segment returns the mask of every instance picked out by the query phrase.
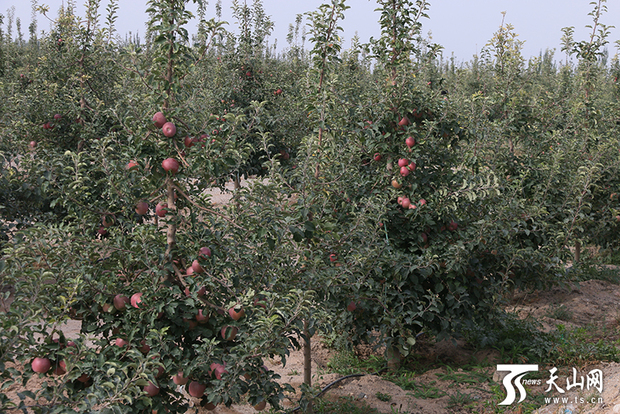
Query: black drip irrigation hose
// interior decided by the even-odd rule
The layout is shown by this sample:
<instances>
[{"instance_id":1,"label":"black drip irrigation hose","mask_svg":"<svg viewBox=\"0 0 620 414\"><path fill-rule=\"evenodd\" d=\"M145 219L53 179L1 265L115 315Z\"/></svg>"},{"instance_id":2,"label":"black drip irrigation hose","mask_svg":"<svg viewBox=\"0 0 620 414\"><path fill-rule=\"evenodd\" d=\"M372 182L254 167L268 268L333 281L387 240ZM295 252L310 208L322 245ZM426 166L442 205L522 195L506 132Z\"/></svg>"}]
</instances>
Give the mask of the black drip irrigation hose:
<instances>
[{"instance_id":1,"label":"black drip irrigation hose","mask_svg":"<svg viewBox=\"0 0 620 414\"><path fill-rule=\"evenodd\" d=\"M318 398L325 393L325 392L338 383L346 379L354 377L360 377L368 375L378 375L387 370L387 367L372 374L351 374L340 378L332 382L326 386L317 394L312 399ZM287 412L288 414L296 412L301 409L301 405Z\"/></svg>"}]
</instances>

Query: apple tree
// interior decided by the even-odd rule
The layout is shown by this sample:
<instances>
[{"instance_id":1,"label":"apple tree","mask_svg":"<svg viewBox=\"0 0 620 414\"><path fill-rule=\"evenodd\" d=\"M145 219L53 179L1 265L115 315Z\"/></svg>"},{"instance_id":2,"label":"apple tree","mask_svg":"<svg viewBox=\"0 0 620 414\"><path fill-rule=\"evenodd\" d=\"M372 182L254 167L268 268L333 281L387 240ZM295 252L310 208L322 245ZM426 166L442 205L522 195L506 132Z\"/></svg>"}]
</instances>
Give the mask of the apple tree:
<instances>
[{"instance_id":1,"label":"apple tree","mask_svg":"<svg viewBox=\"0 0 620 414\"><path fill-rule=\"evenodd\" d=\"M355 75L368 79L366 83L352 82L342 64L337 75L315 77L318 93L312 101L317 133L304 142L302 162L298 159L301 170L296 173L305 178L314 170L313 193L326 192L322 203L312 202L307 214L324 228L329 221L334 243L325 253L337 268L324 291L332 313L343 316L337 326L344 329L353 325L352 341L375 340L372 332L379 332L379 339L387 345L389 366L397 368L401 357L413 351L417 335L424 329L439 339L462 332L475 323L491 319L502 300L503 292L513 286L535 283L553 268L553 262L525 241L530 231L521 216L528 209L500 197L503 189L497 176L468 151L466 143L473 138L458 108L425 77L424 62L432 62L438 50L434 45L425 46L411 38L411 33L420 33L420 21L429 5L423 1L380 1L382 36L369 46L377 62L372 72ZM315 49L336 48L338 43L328 41L329 23L323 23L321 35L315 37ZM320 69L323 61L319 52L314 67ZM313 196L311 192L298 200L307 200Z\"/></svg>"},{"instance_id":2,"label":"apple tree","mask_svg":"<svg viewBox=\"0 0 620 414\"><path fill-rule=\"evenodd\" d=\"M132 75L123 74L109 87L132 91L108 107L98 108L113 125L94 141L57 151L36 153L53 200L70 213L60 222L39 224L17 234L5 249L2 263L3 282L15 288L4 315L2 362L10 361L9 371L3 370L3 385L18 380L23 386L35 374L46 379L40 391L20 393L21 402L3 400L3 409L15 404L45 412L103 411L126 412L187 412L189 395L194 403L207 408L244 401L262 409L267 401L277 408L287 386L277 383L278 376L264 367L263 359L276 356L285 360L313 292L300 290L288 283L295 271L286 268L292 254L287 239L266 215L280 212L278 205L271 209L241 192L228 207L214 205L207 190L241 165L257 150L246 141L250 134L259 133L263 151L269 148L260 118L263 104L254 102L248 107L213 115L193 111L193 85L185 74L195 70L204 50L189 48L185 25L190 17L185 0L150 0L152 44L144 56L131 47L123 50L117 64ZM66 338L61 327L69 318L81 321L80 335ZM264 197L282 197L270 186L263 187ZM216 34L221 25L208 23L211 37Z\"/></svg>"}]
</instances>

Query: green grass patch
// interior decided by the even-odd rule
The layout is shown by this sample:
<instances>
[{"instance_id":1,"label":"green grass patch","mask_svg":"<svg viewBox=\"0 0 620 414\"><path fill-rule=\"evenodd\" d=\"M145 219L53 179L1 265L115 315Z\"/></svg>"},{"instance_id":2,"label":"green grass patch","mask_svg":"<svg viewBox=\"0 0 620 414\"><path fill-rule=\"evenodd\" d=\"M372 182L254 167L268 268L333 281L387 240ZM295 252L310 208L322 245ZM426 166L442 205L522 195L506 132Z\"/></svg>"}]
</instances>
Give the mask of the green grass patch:
<instances>
[{"instance_id":1,"label":"green grass patch","mask_svg":"<svg viewBox=\"0 0 620 414\"><path fill-rule=\"evenodd\" d=\"M570 279L577 282L591 280L600 280L609 282L613 284L620 285L620 268L610 267L589 262L584 262L570 268L567 272Z\"/></svg>"},{"instance_id":2,"label":"green grass patch","mask_svg":"<svg viewBox=\"0 0 620 414\"><path fill-rule=\"evenodd\" d=\"M375 396L376 396L377 399L384 402L388 402L391 400L392 396L386 393L377 392Z\"/></svg>"},{"instance_id":3,"label":"green grass patch","mask_svg":"<svg viewBox=\"0 0 620 414\"><path fill-rule=\"evenodd\" d=\"M439 380L444 381L453 382L452 386L462 384L475 385L490 382L492 378L485 372L481 370L483 367L476 367L471 370L465 370L465 368L461 368L461 371L457 372L452 367L446 366L448 373L439 373L435 374Z\"/></svg>"},{"instance_id":4,"label":"green grass patch","mask_svg":"<svg viewBox=\"0 0 620 414\"><path fill-rule=\"evenodd\" d=\"M361 373L366 373L371 374L381 371L386 365L385 359L377 356L371 356L365 360L360 359L352 351L339 351L328 361L327 366L331 371L343 375L347 375Z\"/></svg>"},{"instance_id":5,"label":"green grass patch","mask_svg":"<svg viewBox=\"0 0 620 414\"><path fill-rule=\"evenodd\" d=\"M548 311L546 316L555 319L565 321L571 321L573 318L573 313L567 308L565 304L558 305L560 306L555 305L551 306Z\"/></svg>"}]
</instances>

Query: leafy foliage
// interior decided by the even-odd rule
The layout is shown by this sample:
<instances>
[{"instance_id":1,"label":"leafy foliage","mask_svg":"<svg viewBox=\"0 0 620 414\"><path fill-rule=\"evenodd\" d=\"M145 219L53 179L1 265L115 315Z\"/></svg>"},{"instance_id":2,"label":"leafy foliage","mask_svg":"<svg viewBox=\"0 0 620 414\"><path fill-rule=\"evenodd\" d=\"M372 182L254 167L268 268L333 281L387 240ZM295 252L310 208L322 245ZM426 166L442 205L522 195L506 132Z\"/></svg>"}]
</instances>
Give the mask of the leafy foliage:
<instances>
[{"instance_id":1,"label":"leafy foliage","mask_svg":"<svg viewBox=\"0 0 620 414\"><path fill-rule=\"evenodd\" d=\"M594 4L591 39L575 42L572 28L564 29L565 64L555 62L552 51L526 63L514 26L503 23L478 58L460 67L441 59L441 47L421 38L421 26L430 5L424 1L378 1L382 35L365 45L356 39L348 50L343 47L340 23L349 8L343 0L334 0L306 15L311 50L305 50L301 15L291 29L290 48L278 56L268 43L273 24L257 0L251 6L235 1L231 7L241 32L232 34L218 18L207 20L205 3L198 0L199 33L191 40L186 25L192 17L185 0L150 0L147 40L115 38L116 2L109 4L105 27L99 24L98 1L88 1L84 19L76 16L73 1L60 10L51 31L38 40L33 29L29 42L0 31L0 123L2 159L0 175L2 310L0 370L2 389L27 382L35 374L29 363L36 357L47 357L59 375L45 373L46 385L15 402L0 394L1 408L35 406L40 412L89 411L108 412L187 411L188 401L171 377L179 374L206 387L201 405L267 401L275 408L290 388L262 365L266 357L286 360L289 350L318 330L349 344L365 341L386 345L388 365L396 369L402 356L415 352L416 339L422 331L440 338L465 334L482 344L515 350L534 360L549 356L577 360L590 349L617 358L603 343L557 355L552 344L558 341L499 312L509 291L566 282L565 264L579 260L582 245L617 250L620 221L619 62L617 53L609 62L604 50L610 31L602 22L604 0ZM210 190L224 188L232 177L236 185L229 204L215 205ZM60 325L69 318L83 321L79 338L65 338ZM158 112L175 130L162 129ZM253 176L252 186L241 187L241 179Z\"/></svg>"}]
</instances>

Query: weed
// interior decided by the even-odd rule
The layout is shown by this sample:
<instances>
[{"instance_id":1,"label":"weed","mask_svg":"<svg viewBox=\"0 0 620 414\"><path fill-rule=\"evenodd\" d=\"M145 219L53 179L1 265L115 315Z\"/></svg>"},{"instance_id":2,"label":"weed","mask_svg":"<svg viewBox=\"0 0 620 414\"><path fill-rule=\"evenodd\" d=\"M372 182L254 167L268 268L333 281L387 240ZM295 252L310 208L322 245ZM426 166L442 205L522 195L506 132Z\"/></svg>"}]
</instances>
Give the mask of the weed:
<instances>
[{"instance_id":1,"label":"weed","mask_svg":"<svg viewBox=\"0 0 620 414\"><path fill-rule=\"evenodd\" d=\"M327 367L334 372L343 375L348 375L358 373L374 373L380 371L385 365L385 359L372 356L365 360L362 360L356 356L352 351L342 351L337 353L327 362Z\"/></svg>"},{"instance_id":2,"label":"weed","mask_svg":"<svg viewBox=\"0 0 620 414\"><path fill-rule=\"evenodd\" d=\"M385 393L377 392L375 396L377 396L375 397L381 401L386 402L387 402L391 400L391 395Z\"/></svg>"},{"instance_id":3,"label":"weed","mask_svg":"<svg viewBox=\"0 0 620 414\"><path fill-rule=\"evenodd\" d=\"M569 274L572 280L579 282L579 281L596 280L603 280L617 285L620 284L620 270L617 266L601 265L596 265L588 263L582 263L571 268Z\"/></svg>"},{"instance_id":4,"label":"weed","mask_svg":"<svg viewBox=\"0 0 620 414\"><path fill-rule=\"evenodd\" d=\"M555 337L540 330L540 324L532 319L520 320L516 314L508 313L498 313L494 319L487 324L474 326L463 333L467 341L478 345L480 349L490 347L500 351L502 361L506 363L520 363L547 362L551 354L557 346Z\"/></svg>"},{"instance_id":5,"label":"weed","mask_svg":"<svg viewBox=\"0 0 620 414\"><path fill-rule=\"evenodd\" d=\"M573 313L567 308L565 304L562 304L558 306L551 306L548 311L546 315L551 318L564 321L569 321L573 319Z\"/></svg>"},{"instance_id":6,"label":"weed","mask_svg":"<svg viewBox=\"0 0 620 414\"><path fill-rule=\"evenodd\" d=\"M410 384L411 389L415 398L424 399L435 399L440 398L448 394L439 388L434 386L435 382L429 382L429 384L418 384L414 381L412 381L408 384Z\"/></svg>"},{"instance_id":7,"label":"weed","mask_svg":"<svg viewBox=\"0 0 620 414\"><path fill-rule=\"evenodd\" d=\"M477 398L474 398L471 394L463 393L457 391L456 393L449 396L448 408L461 408L465 407L469 404L476 402Z\"/></svg>"},{"instance_id":8,"label":"weed","mask_svg":"<svg viewBox=\"0 0 620 414\"><path fill-rule=\"evenodd\" d=\"M490 376L483 372L477 371L467 371L455 372L451 367L447 367L448 373L435 373L439 380L446 381L450 381L455 383L452 386L459 384L478 384L490 381L491 380Z\"/></svg>"}]
</instances>

